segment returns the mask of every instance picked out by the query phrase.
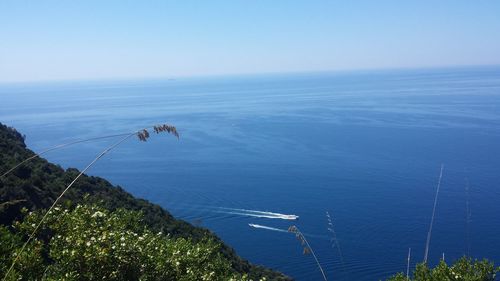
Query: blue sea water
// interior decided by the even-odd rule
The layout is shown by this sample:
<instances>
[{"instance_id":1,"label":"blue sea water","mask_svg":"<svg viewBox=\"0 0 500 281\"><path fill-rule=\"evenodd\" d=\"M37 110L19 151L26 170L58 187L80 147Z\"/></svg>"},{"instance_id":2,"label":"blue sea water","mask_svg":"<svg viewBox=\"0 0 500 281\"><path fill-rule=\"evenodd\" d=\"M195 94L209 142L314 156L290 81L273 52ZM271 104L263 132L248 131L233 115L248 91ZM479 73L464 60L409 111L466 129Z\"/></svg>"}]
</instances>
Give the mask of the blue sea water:
<instances>
[{"instance_id":1,"label":"blue sea water","mask_svg":"<svg viewBox=\"0 0 500 281\"><path fill-rule=\"evenodd\" d=\"M479 258L488 258L500 262L500 90L500 67L471 67L462 68L263 75L180 79L172 80L34 83L0 85L0 122L13 126L26 135L29 147L36 151L71 140L129 131L164 122L176 125L182 137L178 140L168 135L153 135L147 143L131 140L104 157L89 173L107 178L135 195L165 207L176 216L212 230L246 259L281 271L299 280L321 280L321 275L310 255L303 256L301 246L292 234L271 229L285 230L294 224L304 232L330 280L379 280L406 269L408 248L412 249L411 264L422 261L441 164L444 168L429 253L429 263L436 264L443 255L448 262L467 254ZM65 167L82 168L114 140L104 140L66 148L46 154L46 158ZM326 210L331 214L340 252L332 242L327 223ZM276 215L245 210L298 215L300 220L285 220ZM269 228L253 228L249 224L261 225Z\"/></svg>"}]
</instances>

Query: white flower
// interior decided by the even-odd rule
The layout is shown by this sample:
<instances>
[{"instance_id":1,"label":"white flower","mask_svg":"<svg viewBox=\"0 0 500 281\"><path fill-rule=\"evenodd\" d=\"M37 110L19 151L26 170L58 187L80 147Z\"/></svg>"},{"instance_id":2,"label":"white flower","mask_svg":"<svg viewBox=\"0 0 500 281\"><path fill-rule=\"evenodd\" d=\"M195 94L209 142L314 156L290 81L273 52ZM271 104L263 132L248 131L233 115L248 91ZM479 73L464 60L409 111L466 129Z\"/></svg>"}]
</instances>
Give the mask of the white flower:
<instances>
[{"instance_id":1,"label":"white flower","mask_svg":"<svg viewBox=\"0 0 500 281\"><path fill-rule=\"evenodd\" d=\"M92 218L97 217L102 217L106 215L102 212L98 211L94 213L91 217L94 217Z\"/></svg>"}]
</instances>

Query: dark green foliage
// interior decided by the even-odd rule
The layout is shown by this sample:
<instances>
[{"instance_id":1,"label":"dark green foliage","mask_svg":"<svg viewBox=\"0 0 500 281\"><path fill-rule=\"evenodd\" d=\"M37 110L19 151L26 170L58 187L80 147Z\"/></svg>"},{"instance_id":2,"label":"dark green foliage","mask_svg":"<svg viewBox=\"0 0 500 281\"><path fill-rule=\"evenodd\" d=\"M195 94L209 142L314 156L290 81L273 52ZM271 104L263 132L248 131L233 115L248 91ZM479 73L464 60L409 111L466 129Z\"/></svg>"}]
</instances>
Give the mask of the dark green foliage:
<instances>
[{"instance_id":1,"label":"dark green foliage","mask_svg":"<svg viewBox=\"0 0 500 281\"><path fill-rule=\"evenodd\" d=\"M40 241L35 241L28 245L18 259L17 266L7 280L20 280L16 277L23 273L23 277L21 280L39 280L45 270L44 261L42 257L43 245ZM22 247L23 243L22 236L11 233L8 228L4 226L0 226L0 273L2 278L3 278L11 264L14 257L14 251L19 252L18 250Z\"/></svg>"},{"instance_id":2,"label":"dark green foliage","mask_svg":"<svg viewBox=\"0 0 500 281\"><path fill-rule=\"evenodd\" d=\"M466 257L462 257L452 265L447 265L442 259L436 267L430 268L424 263L418 264L410 280L415 281L490 281L494 281L496 275L500 270L500 268L495 268L493 263L486 260L478 261ZM389 281L409 281L403 273L399 273L387 280Z\"/></svg>"},{"instance_id":3,"label":"dark green foliage","mask_svg":"<svg viewBox=\"0 0 500 281\"><path fill-rule=\"evenodd\" d=\"M186 238L197 242L208 238L222 245L220 252L231 262L232 269L240 273L248 273L250 277L257 279L265 275L270 280L291 280L287 277L274 271L250 264L236 255L233 249L223 244L221 240L208 230L203 228L195 227L184 221L175 219L170 213L160 207L145 200L135 198L118 186L114 186L105 179L83 175L65 195L60 205L69 207L82 202L85 195L88 203L98 203L108 210L112 211L121 208L133 211L142 211L144 218L144 223L153 231L161 231L169 234L175 238ZM63 190L77 175L80 171L72 168L65 170L58 166L50 163L42 158L36 158L0 179L0 224L8 226L16 220L23 220L21 209L25 208L31 211L42 209L47 209ZM23 136L14 129L0 123L0 175L25 159L34 155L32 151L26 148Z\"/></svg>"},{"instance_id":4,"label":"dark green foliage","mask_svg":"<svg viewBox=\"0 0 500 281\"><path fill-rule=\"evenodd\" d=\"M112 212L96 205L77 205L74 209L55 208L49 213L36 238L31 241L28 248L22 255L8 276L9 280L141 280L232 280L248 280L246 276L236 273L231 267L230 261L221 254L219 244L208 238L194 243L191 239L173 238L161 232L154 232L144 226L141 212L118 209ZM29 235L40 220L43 212L35 212L26 216L23 222L15 222L12 232L4 227L0 228L0 244L5 246L0 253L1 265L11 265L15 253L19 253L21 238ZM0 275L5 276L7 267L1 266Z\"/></svg>"}]
</instances>

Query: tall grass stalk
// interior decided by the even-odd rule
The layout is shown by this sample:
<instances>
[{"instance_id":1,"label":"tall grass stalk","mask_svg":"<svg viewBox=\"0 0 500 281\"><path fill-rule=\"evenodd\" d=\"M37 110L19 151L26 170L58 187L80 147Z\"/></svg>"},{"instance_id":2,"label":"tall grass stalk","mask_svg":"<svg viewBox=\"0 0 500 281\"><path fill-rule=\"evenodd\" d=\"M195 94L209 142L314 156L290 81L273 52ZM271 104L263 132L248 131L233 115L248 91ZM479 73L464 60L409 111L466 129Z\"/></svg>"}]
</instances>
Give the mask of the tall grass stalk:
<instances>
[{"instance_id":1,"label":"tall grass stalk","mask_svg":"<svg viewBox=\"0 0 500 281\"><path fill-rule=\"evenodd\" d=\"M303 234L296 226L293 225L288 228L288 231L295 234L297 239L299 240L304 247L303 253L306 254L311 253L321 273L324 280L327 281L327 278L321 265L319 261L312 248Z\"/></svg>"},{"instance_id":2,"label":"tall grass stalk","mask_svg":"<svg viewBox=\"0 0 500 281\"><path fill-rule=\"evenodd\" d=\"M436 192L433 208L429 230L427 236L424 258L424 263L427 263L428 258L428 254L431 237L435 214L435 212L437 204L439 191L441 183L442 176L443 174L444 164L441 164L441 166L439 178L437 187Z\"/></svg>"},{"instance_id":3,"label":"tall grass stalk","mask_svg":"<svg viewBox=\"0 0 500 281\"><path fill-rule=\"evenodd\" d=\"M407 280L409 280L409 269L410 265L411 253L411 248L409 248L408 253L407 261L407 265L406 274Z\"/></svg>"},{"instance_id":4,"label":"tall grass stalk","mask_svg":"<svg viewBox=\"0 0 500 281\"><path fill-rule=\"evenodd\" d=\"M41 151L41 152L30 157L17 164L13 167L1 175L0 178L4 177L17 168L22 165L30 161L35 158L40 156L48 152L59 149L76 144L103 139L137 134L140 141L147 141L150 135L147 129L153 129L157 134L162 132L166 132L170 133L179 138L179 135L176 128L174 126L166 124L163 124L145 128L134 132L108 135L90 138L72 141L67 143L59 144Z\"/></svg>"},{"instance_id":5,"label":"tall grass stalk","mask_svg":"<svg viewBox=\"0 0 500 281\"><path fill-rule=\"evenodd\" d=\"M466 183L465 187L466 209L466 240L467 256L470 256L470 229L471 215L471 211L469 201L469 190L470 186L468 178L466 177L465 179Z\"/></svg>"},{"instance_id":6,"label":"tall grass stalk","mask_svg":"<svg viewBox=\"0 0 500 281\"><path fill-rule=\"evenodd\" d=\"M332 247L336 247L338 252L339 256L344 272L345 272L345 265L342 252L340 246L336 233L334 229L333 220L328 211L326 211L326 214L328 226L327 230L331 233L332 237L331 242L333 242Z\"/></svg>"},{"instance_id":7,"label":"tall grass stalk","mask_svg":"<svg viewBox=\"0 0 500 281\"><path fill-rule=\"evenodd\" d=\"M1 175L1 177L4 177L20 166L30 161L35 158L39 157L42 155L51 151L60 149L69 146L76 144L97 140L111 138L130 135L132 133L121 133L123 134L118 134L102 136L85 139L77 140L57 145L43 150L37 154L34 155L28 158L17 164L13 167Z\"/></svg>"},{"instance_id":8,"label":"tall grass stalk","mask_svg":"<svg viewBox=\"0 0 500 281\"><path fill-rule=\"evenodd\" d=\"M84 173L89 169L101 158L106 154L124 142L132 136L137 135L141 141L145 141L149 136L147 129L143 129L132 133L126 134L125 137L105 149L86 166L60 194L49 208L45 213L39 223L35 227L29 236L27 240L23 245L20 250L16 255L5 275L2 280L5 281L14 267L19 258L24 251L26 247L33 238L49 214L59 201L64 195ZM162 126L168 126L169 130L164 130L173 134L177 137L179 136L174 126L164 125ZM157 131L158 126L153 127L157 133L162 132L163 130Z\"/></svg>"}]
</instances>

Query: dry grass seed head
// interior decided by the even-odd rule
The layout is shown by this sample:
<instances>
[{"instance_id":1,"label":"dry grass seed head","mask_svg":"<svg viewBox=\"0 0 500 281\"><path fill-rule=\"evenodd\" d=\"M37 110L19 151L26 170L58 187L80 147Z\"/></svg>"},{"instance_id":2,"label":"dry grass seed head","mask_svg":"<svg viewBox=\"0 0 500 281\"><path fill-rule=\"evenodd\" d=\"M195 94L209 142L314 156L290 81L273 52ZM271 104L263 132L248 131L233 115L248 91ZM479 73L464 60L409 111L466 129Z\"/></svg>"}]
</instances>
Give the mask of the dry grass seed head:
<instances>
[{"instance_id":1,"label":"dry grass seed head","mask_svg":"<svg viewBox=\"0 0 500 281\"><path fill-rule=\"evenodd\" d=\"M154 130L156 134L158 134L162 132L166 132L171 134L179 138L179 135L175 126L170 125L166 124L160 124L162 125L157 125L153 127ZM144 129L136 133L140 141L147 141L147 140L150 136L150 135L147 129Z\"/></svg>"}]
</instances>

